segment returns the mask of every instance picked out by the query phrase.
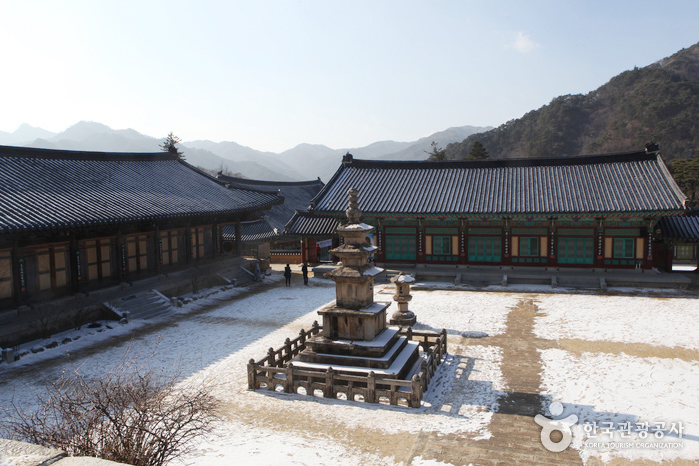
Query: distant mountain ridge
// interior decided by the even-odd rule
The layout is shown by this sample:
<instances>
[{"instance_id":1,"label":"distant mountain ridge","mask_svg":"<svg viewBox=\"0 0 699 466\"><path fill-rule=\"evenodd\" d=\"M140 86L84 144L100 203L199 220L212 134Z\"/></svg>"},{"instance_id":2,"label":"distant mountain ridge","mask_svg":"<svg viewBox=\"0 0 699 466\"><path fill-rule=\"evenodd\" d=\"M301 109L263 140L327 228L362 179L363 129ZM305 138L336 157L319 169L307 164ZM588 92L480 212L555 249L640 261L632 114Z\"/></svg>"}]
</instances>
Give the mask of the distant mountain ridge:
<instances>
[{"instance_id":1,"label":"distant mountain ridge","mask_svg":"<svg viewBox=\"0 0 699 466\"><path fill-rule=\"evenodd\" d=\"M465 159L477 141L484 145L491 158L532 157L544 157L617 152L642 149L651 139L658 143L664 159L685 158L699 153L699 43L650 65L621 73L599 88L587 94L567 95L554 98L551 103L487 132L470 136L461 142L447 145L447 159Z\"/></svg>"},{"instance_id":2,"label":"distant mountain ridge","mask_svg":"<svg viewBox=\"0 0 699 466\"><path fill-rule=\"evenodd\" d=\"M185 141L179 145L188 163L211 170L224 170L239 173L249 178L276 181L301 181L319 178L327 182L340 165L342 155L349 151L358 158L390 158L425 159L432 140L443 146L461 140L473 133L488 130L492 127L464 126L443 131L413 142L380 141L361 148L332 149L324 145L302 144L281 153L263 152L229 141L218 143L206 140ZM117 152L158 152L163 140L142 134L132 129L116 130L97 122L82 121L57 134L24 123L14 133L0 132L0 145L12 145L54 149Z\"/></svg>"}]
</instances>

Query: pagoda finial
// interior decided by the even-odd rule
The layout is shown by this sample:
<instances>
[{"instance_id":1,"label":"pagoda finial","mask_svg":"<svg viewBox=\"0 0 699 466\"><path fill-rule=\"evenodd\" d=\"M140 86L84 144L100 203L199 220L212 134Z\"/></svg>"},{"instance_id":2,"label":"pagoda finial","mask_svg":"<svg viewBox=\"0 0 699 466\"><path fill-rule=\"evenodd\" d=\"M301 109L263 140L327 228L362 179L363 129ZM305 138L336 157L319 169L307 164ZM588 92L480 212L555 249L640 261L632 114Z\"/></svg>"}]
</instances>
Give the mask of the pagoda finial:
<instances>
[{"instance_id":1,"label":"pagoda finial","mask_svg":"<svg viewBox=\"0 0 699 466\"><path fill-rule=\"evenodd\" d=\"M346 213L348 219L350 224L358 224L362 213L358 208L358 192L355 188L351 188L348 190L349 202L349 206L345 213Z\"/></svg>"}]
</instances>

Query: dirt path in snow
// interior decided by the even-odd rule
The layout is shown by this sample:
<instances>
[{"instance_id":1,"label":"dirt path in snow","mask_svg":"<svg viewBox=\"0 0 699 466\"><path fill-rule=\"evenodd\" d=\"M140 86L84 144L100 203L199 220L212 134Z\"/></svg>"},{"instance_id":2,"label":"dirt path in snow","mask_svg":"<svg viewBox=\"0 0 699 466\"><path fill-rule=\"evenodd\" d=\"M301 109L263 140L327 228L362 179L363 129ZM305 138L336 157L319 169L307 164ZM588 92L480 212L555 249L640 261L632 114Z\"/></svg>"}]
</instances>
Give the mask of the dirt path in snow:
<instances>
[{"instance_id":1,"label":"dirt path in snow","mask_svg":"<svg viewBox=\"0 0 699 466\"><path fill-rule=\"evenodd\" d=\"M541 393L541 373L543 369L539 349L556 348L556 342L537 338L533 332L534 320L539 310L536 301L536 295L525 295L508 314L506 332L496 336L474 339L455 336L450 337L466 347L464 352L468 355L468 345L497 346L501 348L503 356L501 369L507 388L499 400L499 410L494 414L489 427L492 437L485 440L475 440L456 435L441 435L435 432L421 433L412 450L410 460L418 456L454 464L474 464L483 465L506 464L540 464L545 465L578 464L582 463L577 451L570 448L560 453L552 453L545 449L540 440L541 429L532 418L539 413L550 416L547 410L549 399Z\"/></svg>"}]
</instances>

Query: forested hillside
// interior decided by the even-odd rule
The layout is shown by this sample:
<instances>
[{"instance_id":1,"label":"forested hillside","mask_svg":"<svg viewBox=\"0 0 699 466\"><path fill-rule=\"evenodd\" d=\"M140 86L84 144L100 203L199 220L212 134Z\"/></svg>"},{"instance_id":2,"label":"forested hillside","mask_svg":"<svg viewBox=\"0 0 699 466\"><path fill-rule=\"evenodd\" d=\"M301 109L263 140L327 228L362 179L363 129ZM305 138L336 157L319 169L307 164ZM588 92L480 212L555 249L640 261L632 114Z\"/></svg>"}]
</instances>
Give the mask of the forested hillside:
<instances>
[{"instance_id":1,"label":"forested hillside","mask_svg":"<svg viewBox=\"0 0 699 466\"><path fill-rule=\"evenodd\" d=\"M698 153L699 141L699 44L696 44L652 65L623 72L599 88L585 95L567 95L554 98L551 103L487 132L473 135L460 143L449 144L446 148L447 159L466 159L477 140L484 145L490 158L543 157L616 152L642 149L648 141L654 140L660 147L661 153L666 160L691 158Z\"/></svg>"}]
</instances>

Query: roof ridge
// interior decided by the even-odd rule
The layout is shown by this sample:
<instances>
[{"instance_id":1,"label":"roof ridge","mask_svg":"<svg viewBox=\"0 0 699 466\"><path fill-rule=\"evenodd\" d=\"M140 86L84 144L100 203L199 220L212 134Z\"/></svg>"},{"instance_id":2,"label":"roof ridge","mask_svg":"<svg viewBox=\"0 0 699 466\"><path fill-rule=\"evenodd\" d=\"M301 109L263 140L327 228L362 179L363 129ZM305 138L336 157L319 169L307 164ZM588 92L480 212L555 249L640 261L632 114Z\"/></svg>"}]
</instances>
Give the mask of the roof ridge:
<instances>
[{"instance_id":1,"label":"roof ridge","mask_svg":"<svg viewBox=\"0 0 699 466\"><path fill-rule=\"evenodd\" d=\"M258 180L219 174L217 178L225 182L231 183L244 184L268 186L306 186L315 185L319 183L323 183L320 179L304 181L280 181Z\"/></svg>"},{"instance_id":2,"label":"roof ridge","mask_svg":"<svg viewBox=\"0 0 699 466\"><path fill-rule=\"evenodd\" d=\"M47 159L76 160L122 161L147 161L170 160L178 160L177 156L164 151L152 152L114 152L92 151L80 151L60 149L54 149L14 146L8 146L0 145L0 157L34 158Z\"/></svg>"},{"instance_id":3,"label":"roof ridge","mask_svg":"<svg viewBox=\"0 0 699 466\"><path fill-rule=\"evenodd\" d=\"M416 160L406 161L388 160L354 159L343 162L342 166L361 168L429 168L433 169L462 167L467 168L485 168L531 166L550 166L581 165L605 163L657 160L660 152L647 152L643 150L602 154L591 154L550 157L528 157L482 160L454 160L440 161Z\"/></svg>"}]
</instances>

